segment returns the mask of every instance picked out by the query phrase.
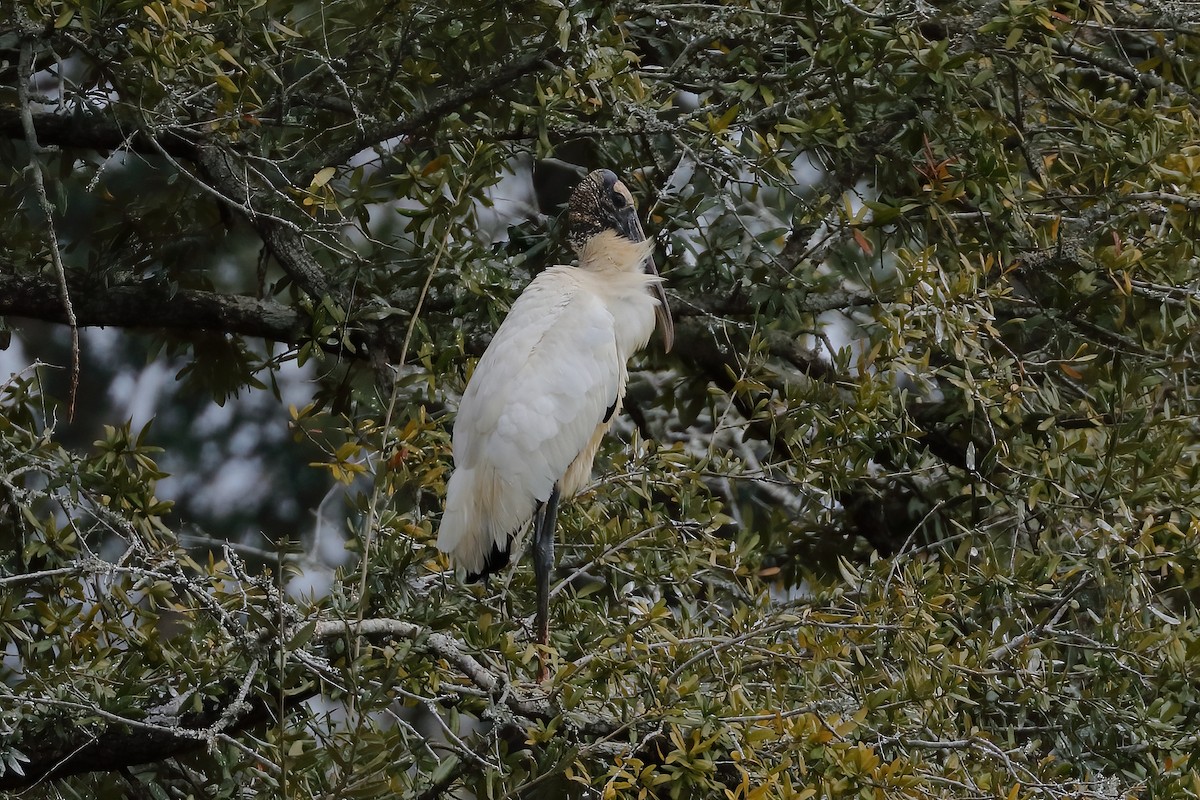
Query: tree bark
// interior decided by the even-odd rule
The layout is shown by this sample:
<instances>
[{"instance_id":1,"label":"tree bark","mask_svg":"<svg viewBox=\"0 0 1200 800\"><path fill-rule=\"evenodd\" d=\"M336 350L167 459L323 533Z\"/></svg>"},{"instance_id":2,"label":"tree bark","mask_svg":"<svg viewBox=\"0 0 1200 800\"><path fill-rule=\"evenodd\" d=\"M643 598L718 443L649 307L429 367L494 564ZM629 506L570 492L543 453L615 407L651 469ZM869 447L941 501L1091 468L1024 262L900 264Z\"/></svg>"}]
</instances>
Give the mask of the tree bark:
<instances>
[{"instance_id":1,"label":"tree bark","mask_svg":"<svg viewBox=\"0 0 1200 800\"><path fill-rule=\"evenodd\" d=\"M73 280L69 286L78 325L82 327L104 327L165 329L239 334L292 344L304 341L308 325L307 317L283 304L241 295L231 295L199 290L170 288L153 284L115 286L107 288L85 285ZM0 261L0 315L66 323L66 315L54 280L42 277L31 277L15 274L14 265Z\"/></svg>"}]
</instances>

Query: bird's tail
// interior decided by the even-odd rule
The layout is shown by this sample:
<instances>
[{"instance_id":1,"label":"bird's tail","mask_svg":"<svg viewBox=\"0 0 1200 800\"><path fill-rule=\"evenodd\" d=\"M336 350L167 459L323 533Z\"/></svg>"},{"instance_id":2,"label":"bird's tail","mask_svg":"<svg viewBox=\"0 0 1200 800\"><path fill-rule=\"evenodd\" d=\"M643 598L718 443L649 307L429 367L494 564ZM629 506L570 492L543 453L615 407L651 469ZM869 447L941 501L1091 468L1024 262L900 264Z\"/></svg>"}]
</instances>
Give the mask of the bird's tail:
<instances>
[{"instance_id":1,"label":"bird's tail","mask_svg":"<svg viewBox=\"0 0 1200 800\"><path fill-rule=\"evenodd\" d=\"M496 536L490 517L497 511L493 502L495 491L484 470L461 468L452 473L447 486L445 508L439 529L437 545L440 550L451 555L455 562L467 570L469 582L474 582L506 566L509 562L513 536L509 532Z\"/></svg>"},{"instance_id":2,"label":"bird's tail","mask_svg":"<svg viewBox=\"0 0 1200 800\"><path fill-rule=\"evenodd\" d=\"M471 487L474 482L474 470L458 469L452 473L447 486L445 508L440 524L437 542L438 549L450 555L469 570L482 565L474 556L482 549L477 541L482 528L477 519L478 515L472 496Z\"/></svg>"}]
</instances>

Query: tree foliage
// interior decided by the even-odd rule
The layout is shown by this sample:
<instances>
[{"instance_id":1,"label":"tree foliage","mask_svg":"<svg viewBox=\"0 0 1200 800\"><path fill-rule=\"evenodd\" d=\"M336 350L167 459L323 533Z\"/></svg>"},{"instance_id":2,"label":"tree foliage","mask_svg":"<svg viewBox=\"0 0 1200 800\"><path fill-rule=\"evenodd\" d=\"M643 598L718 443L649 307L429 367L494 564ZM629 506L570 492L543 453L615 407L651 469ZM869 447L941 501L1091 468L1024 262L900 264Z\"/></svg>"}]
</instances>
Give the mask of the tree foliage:
<instances>
[{"instance_id":1,"label":"tree foliage","mask_svg":"<svg viewBox=\"0 0 1200 800\"><path fill-rule=\"evenodd\" d=\"M0 314L12 339L42 361L12 375L0 390L0 642L0 786L44 796L508 797L1099 797L1200 795L1197 579L1200 488L1197 362L1200 42L1185 4L1016 0L1006 2L440 3L15 0L0 30ZM636 362L624 414L587 491L563 508L550 649L531 644L531 570L522 565L489 586L464 587L434 547L455 407L472 365L518 292L543 266L568 259L557 215L577 165L618 170L637 195L680 323L674 352L651 346ZM119 416L96 420L89 326L123 329L122 346L177 373L186 409L275 397L254 412L304 443L293 504L315 505L314 474L343 488L347 561L322 593L287 590L318 558L301 517L263 516L266 544L159 491L186 415L158 412L176 426L138 429ZM291 489L277 480L244 487L253 504L278 506ZM312 385L290 409L279 379L303 367Z\"/></svg>"}]
</instances>

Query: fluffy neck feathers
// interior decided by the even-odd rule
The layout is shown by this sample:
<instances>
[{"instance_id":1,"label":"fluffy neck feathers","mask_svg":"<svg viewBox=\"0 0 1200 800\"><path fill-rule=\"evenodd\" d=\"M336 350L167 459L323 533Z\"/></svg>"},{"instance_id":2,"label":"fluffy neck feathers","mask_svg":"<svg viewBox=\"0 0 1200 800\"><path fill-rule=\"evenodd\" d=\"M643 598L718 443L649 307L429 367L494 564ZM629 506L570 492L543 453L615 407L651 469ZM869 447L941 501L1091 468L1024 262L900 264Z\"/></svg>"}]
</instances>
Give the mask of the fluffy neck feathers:
<instances>
[{"instance_id":1,"label":"fluffy neck feathers","mask_svg":"<svg viewBox=\"0 0 1200 800\"><path fill-rule=\"evenodd\" d=\"M646 261L650 257L654 246L652 241L633 242L612 230L605 230L589 238L578 252L580 268L596 271L642 272Z\"/></svg>"}]
</instances>

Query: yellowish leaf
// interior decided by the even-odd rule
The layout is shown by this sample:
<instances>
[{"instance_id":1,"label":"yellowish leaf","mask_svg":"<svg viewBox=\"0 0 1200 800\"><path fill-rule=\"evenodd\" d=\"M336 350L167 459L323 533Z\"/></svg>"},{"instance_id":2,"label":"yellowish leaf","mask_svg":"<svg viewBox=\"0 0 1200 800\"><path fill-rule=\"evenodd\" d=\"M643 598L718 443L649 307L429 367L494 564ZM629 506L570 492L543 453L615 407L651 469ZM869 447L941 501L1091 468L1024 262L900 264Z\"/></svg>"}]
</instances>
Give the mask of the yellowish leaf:
<instances>
[{"instance_id":1,"label":"yellowish leaf","mask_svg":"<svg viewBox=\"0 0 1200 800\"><path fill-rule=\"evenodd\" d=\"M325 186L332 178L336 172L336 167L324 167L315 174L310 185L310 190L314 190Z\"/></svg>"},{"instance_id":2,"label":"yellowish leaf","mask_svg":"<svg viewBox=\"0 0 1200 800\"><path fill-rule=\"evenodd\" d=\"M290 28L275 20L272 20L272 25L278 30L288 36L295 38L300 38L302 35L294 29Z\"/></svg>"},{"instance_id":3,"label":"yellowish leaf","mask_svg":"<svg viewBox=\"0 0 1200 800\"><path fill-rule=\"evenodd\" d=\"M238 92L237 87L229 77L223 73L219 72L215 74L215 83L228 93L233 94Z\"/></svg>"}]
</instances>

